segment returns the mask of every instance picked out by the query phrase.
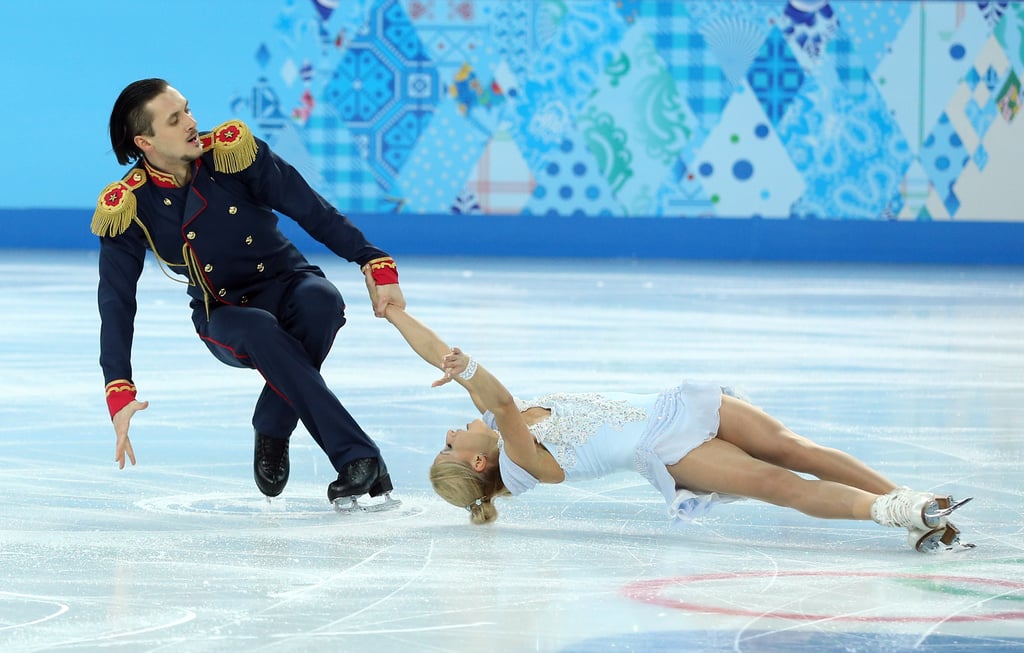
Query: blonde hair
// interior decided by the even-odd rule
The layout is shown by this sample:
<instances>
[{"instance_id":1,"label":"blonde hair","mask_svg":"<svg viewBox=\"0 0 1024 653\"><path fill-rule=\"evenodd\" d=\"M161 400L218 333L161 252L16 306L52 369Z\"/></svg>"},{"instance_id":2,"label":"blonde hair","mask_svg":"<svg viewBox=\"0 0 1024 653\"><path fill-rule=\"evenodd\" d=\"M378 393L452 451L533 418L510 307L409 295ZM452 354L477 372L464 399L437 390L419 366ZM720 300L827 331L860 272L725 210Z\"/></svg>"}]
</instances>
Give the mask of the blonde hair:
<instances>
[{"instance_id":1,"label":"blonde hair","mask_svg":"<svg viewBox=\"0 0 1024 653\"><path fill-rule=\"evenodd\" d=\"M430 469L429 477L434 490L439 496L452 505L469 510L471 523L478 525L494 522L499 515L493 501L495 497L511 495L501 482L496 465L483 472L477 472L468 465L459 461L434 462Z\"/></svg>"}]
</instances>

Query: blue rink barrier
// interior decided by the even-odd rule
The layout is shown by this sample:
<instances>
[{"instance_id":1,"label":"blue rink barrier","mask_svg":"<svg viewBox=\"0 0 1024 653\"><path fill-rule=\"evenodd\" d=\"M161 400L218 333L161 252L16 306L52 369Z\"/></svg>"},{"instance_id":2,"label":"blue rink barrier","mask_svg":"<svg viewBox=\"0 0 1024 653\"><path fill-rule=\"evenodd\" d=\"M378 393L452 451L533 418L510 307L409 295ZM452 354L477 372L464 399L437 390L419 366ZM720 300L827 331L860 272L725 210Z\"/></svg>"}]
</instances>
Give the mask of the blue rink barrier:
<instances>
[{"instance_id":1,"label":"blue rink barrier","mask_svg":"<svg viewBox=\"0 0 1024 653\"><path fill-rule=\"evenodd\" d=\"M883 651L888 653L1018 653L1024 649L1024 642L1021 638L984 635L949 635L937 633L923 637L916 633L904 634L889 632L817 632L807 629L780 629L776 631L742 630L666 631L630 633L595 638L576 643L562 649L560 653L610 653L622 651L643 651L647 653L731 653L738 650L747 653L844 653L851 651Z\"/></svg>"},{"instance_id":2,"label":"blue rink barrier","mask_svg":"<svg viewBox=\"0 0 1024 653\"><path fill-rule=\"evenodd\" d=\"M742 218L624 218L454 215L351 214L351 218L373 242L396 256L519 256L526 257L677 259L1013 265L1024 265L1024 222L812 220ZM26 249L96 249L96 239L89 231L92 209L0 209L0 247ZM282 218L281 227L307 253L327 251L290 220Z\"/></svg>"}]
</instances>

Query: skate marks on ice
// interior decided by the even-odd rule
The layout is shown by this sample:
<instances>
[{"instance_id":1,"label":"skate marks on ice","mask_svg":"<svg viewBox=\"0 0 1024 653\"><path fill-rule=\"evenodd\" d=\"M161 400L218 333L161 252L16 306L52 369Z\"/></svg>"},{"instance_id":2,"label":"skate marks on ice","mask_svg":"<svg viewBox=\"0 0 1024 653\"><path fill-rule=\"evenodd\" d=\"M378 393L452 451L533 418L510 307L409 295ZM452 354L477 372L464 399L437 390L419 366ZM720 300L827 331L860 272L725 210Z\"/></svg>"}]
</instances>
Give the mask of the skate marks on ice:
<instances>
[{"instance_id":1,"label":"skate marks on ice","mask_svg":"<svg viewBox=\"0 0 1024 653\"><path fill-rule=\"evenodd\" d=\"M1024 513L1021 486L1024 367L1024 273L1012 270L673 263L404 260L409 303L433 327L501 373L510 388L527 398L558 390L655 389L689 378L735 385L798 431L878 464L883 472L918 490L976 497L953 517L974 551L926 556L907 546L906 531L856 523L823 522L757 503L722 505L701 522L674 531L666 524L664 503L641 478L622 477L574 487L548 487L500 505L501 519L491 527L470 527L466 513L433 497L425 471L446 429L473 416L470 402L456 393L428 387L436 376L412 356L398 335L367 312L361 278L342 262L316 259L352 302L349 321L325 367L325 376L384 449L403 507L377 514L338 515L323 492L334 475L306 433L293 442L292 480L284 495L268 504L252 486L250 411L262 381L249 371L225 372L195 340L179 288L152 267L144 274L135 380L153 403L132 428L139 466L119 472L110 464L113 442L98 385L94 260L85 255L0 254L0 278L9 307L0 328L0 439L0 650L9 651L365 651L576 651L833 652L852 650L1024 652L1024 590Z\"/></svg>"},{"instance_id":2,"label":"skate marks on ice","mask_svg":"<svg viewBox=\"0 0 1024 653\"><path fill-rule=\"evenodd\" d=\"M0 634L5 651L49 648L218 651L239 648L256 651L349 650L506 650L573 651L611 651L628 640L631 650L716 651L707 642L737 628L738 651L844 651L858 638L885 645L915 633L932 643L953 632L974 645L1021 627L1011 614L1022 601L1021 583L999 583L999 575L1020 567L1000 565L992 550L953 570L907 548L898 533L858 525L780 526L769 508L747 503L722 506L720 514L675 533L665 527L664 508L630 478L574 487L554 485L532 502L504 502L502 521L493 527L469 527L464 513L424 493L403 492L403 506L416 514L336 515L316 484L295 484L288 499L268 505L260 495L231 488L133 499L128 510L113 514L95 513L81 537L58 537L47 555L48 569L61 563L82 571L80 575L42 571L41 586L69 610L56 616L57 605L16 606L17 623L49 620ZM866 572L888 566L917 569L903 576ZM691 633L714 623L718 634ZM990 633L984 641L971 633L976 627ZM817 649L798 648L798 641L816 642ZM976 648L987 653L1009 649Z\"/></svg>"},{"instance_id":3,"label":"skate marks on ice","mask_svg":"<svg viewBox=\"0 0 1024 653\"><path fill-rule=\"evenodd\" d=\"M772 570L768 571L712 573L632 582L623 589L625 596L644 603L689 612L800 622L837 622L882 624L933 623L1019 622L1024 626L1024 581L944 574L826 570ZM819 602L819 610L812 609L815 603L807 591L812 584L816 593L828 600ZM894 603L877 599L879 595L898 598L902 609L893 610ZM746 599L741 606L728 597L742 596Z\"/></svg>"},{"instance_id":4,"label":"skate marks on ice","mask_svg":"<svg viewBox=\"0 0 1024 653\"><path fill-rule=\"evenodd\" d=\"M159 601L138 601L127 607L112 597L53 597L0 591L0 615L3 615L4 625L0 626L0 637L7 651L71 648L76 650L93 645L100 648L115 646L120 641L135 641L139 638L160 637L159 632L175 629L196 619L197 613L190 609L165 605ZM42 644L34 635L39 632L52 633ZM93 629L89 623L93 620L100 620L104 625L103 629Z\"/></svg>"},{"instance_id":5,"label":"skate marks on ice","mask_svg":"<svg viewBox=\"0 0 1024 653\"><path fill-rule=\"evenodd\" d=\"M563 653L574 653L629 650L716 653L737 653L889 651L896 653L1007 653L1024 651L1024 581L995 577L975 577L951 573L931 573L824 570L777 570L711 573L630 582L623 587L623 596L677 614L701 615L721 623L735 622L743 627L731 629L642 632L587 639L563 649Z\"/></svg>"},{"instance_id":6,"label":"skate marks on ice","mask_svg":"<svg viewBox=\"0 0 1024 653\"><path fill-rule=\"evenodd\" d=\"M58 617L69 610L69 606L64 602L43 596L36 596L4 591L0 591L0 614L12 614L16 611L20 612L21 621L0 626L0 632L37 625Z\"/></svg>"},{"instance_id":7,"label":"skate marks on ice","mask_svg":"<svg viewBox=\"0 0 1024 653\"><path fill-rule=\"evenodd\" d=\"M411 582L409 559L429 562L432 540L406 541L404 520L415 520L419 528L442 525L450 511L430 498L406 495L402 508L383 513L339 515L325 499L293 498L268 505L254 490L247 494L220 491L135 499L125 510L104 511L105 498L98 501L95 510L66 525L75 532L33 531L26 527L12 537L0 537L0 558L27 591L0 591L0 650L7 652L55 649L139 651L181 646L183 651L232 650L242 642L253 651L269 640L330 637L313 632L345 617L350 628L357 633L378 621L371 613L363 614L365 606L382 602ZM377 564L394 565L399 573L385 580L374 569ZM352 604L324 610L340 596L352 596ZM44 510L60 510L55 503Z\"/></svg>"},{"instance_id":8,"label":"skate marks on ice","mask_svg":"<svg viewBox=\"0 0 1024 653\"><path fill-rule=\"evenodd\" d=\"M365 510L341 510L326 500L291 496L268 499L249 493L219 493L179 494L170 496L149 498L135 502L135 506L145 511L176 515L197 515L222 517L259 515L286 520L308 520L326 525L350 517L358 523L389 521L411 517L423 513L425 506L393 498L387 507L360 504Z\"/></svg>"}]
</instances>

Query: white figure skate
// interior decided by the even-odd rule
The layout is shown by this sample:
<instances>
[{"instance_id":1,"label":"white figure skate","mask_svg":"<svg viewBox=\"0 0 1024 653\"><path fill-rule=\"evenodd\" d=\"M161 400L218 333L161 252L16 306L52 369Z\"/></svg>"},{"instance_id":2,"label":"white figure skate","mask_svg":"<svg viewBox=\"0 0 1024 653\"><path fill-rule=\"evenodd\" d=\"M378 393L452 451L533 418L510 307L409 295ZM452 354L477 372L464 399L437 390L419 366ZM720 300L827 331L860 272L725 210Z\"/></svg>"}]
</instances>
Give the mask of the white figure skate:
<instances>
[{"instance_id":1,"label":"white figure skate","mask_svg":"<svg viewBox=\"0 0 1024 653\"><path fill-rule=\"evenodd\" d=\"M948 496L935 496L929 493L915 492L905 487L900 487L885 495L879 496L871 506L871 518L882 526L908 528L908 543L919 552L937 552L973 548L973 545L961 543L959 539L959 530L945 519L953 512L970 501L971 497L958 501Z\"/></svg>"},{"instance_id":2,"label":"white figure skate","mask_svg":"<svg viewBox=\"0 0 1024 653\"><path fill-rule=\"evenodd\" d=\"M908 528L908 543L919 552L926 553L952 552L975 548L975 544L960 542L960 530L953 524L944 518L948 515L971 500L971 496L958 502L950 496L937 496L934 501L937 512L930 514L938 517L941 521L941 525L928 529Z\"/></svg>"}]
</instances>

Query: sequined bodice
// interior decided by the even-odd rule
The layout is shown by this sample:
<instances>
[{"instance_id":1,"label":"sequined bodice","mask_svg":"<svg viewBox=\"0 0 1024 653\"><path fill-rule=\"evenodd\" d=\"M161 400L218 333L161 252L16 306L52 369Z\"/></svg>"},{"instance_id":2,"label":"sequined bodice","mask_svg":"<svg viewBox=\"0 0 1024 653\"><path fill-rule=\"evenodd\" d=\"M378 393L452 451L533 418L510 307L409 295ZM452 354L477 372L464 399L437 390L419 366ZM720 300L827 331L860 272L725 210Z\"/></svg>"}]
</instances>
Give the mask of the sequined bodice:
<instances>
[{"instance_id":1,"label":"sequined bodice","mask_svg":"<svg viewBox=\"0 0 1024 653\"><path fill-rule=\"evenodd\" d=\"M715 384L686 382L656 394L635 394L616 392L597 394L550 394L530 402L515 401L520 412L533 407L550 409L550 416L529 427L532 434L552 455L564 471L566 481L581 481L598 478L617 472L638 472L663 494L671 514L680 518L702 514L712 502L725 500L725 496L700 494L678 487L668 468L715 435L719 429L723 389ZM510 458L502 447L498 454L499 471L505 488L513 495L520 495L539 485L540 480ZM489 411L483 414L483 421L495 429L495 416Z\"/></svg>"},{"instance_id":2,"label":"sequined bodice","mask_svg":"<svg viewBox=\"0 0 1024 653\"><path fill-rule=\"evenodd\" d=\"M532 402L515 401L521 411L533 407L550 408L550 416L530 426L530 430L536 439L548 449L567 473L577 465L580 451L594 435L605 429L621 432L627 424L647 424L648 411L623 398L593 393L577 394L557 393L543 396ZM632 452L631 448L624 448L624 453Z\"/></svg>"}]
</instances>

